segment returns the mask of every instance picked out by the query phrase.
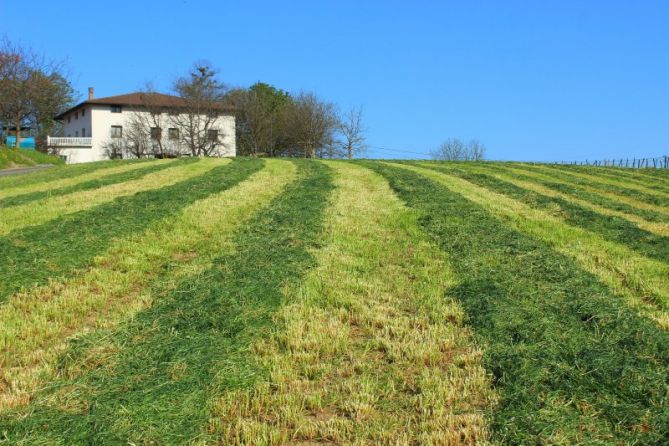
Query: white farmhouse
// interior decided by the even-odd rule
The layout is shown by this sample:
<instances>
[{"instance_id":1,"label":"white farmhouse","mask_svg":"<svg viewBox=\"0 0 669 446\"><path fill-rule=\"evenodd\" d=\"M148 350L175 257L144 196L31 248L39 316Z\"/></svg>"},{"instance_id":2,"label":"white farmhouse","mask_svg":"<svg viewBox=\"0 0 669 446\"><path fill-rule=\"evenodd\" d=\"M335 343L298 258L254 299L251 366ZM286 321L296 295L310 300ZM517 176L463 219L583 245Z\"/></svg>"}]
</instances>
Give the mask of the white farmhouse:
<instances>
[{"instance_id":1,"label":"white farmhouse","mask_svg":"<svg viewBox=\"0 0 669 446\"><path fill-rule=\"evenodd\" d=\"M157 93L134 93L94 99L93 88L89 88L89 95L87 100L62 113L55 118L63 124L63 137L49 137L47 143L51 148L55 148L67 163L82 163L109 159L113 157L129 157L127 153L122 155L109 149L122 140L133 130L128 126L132 126L139 118L149 126L150 143L157 143L159 138L162 147L166 147L171 154L189 154L190 152L184 132L189 131L180 127L179 122L184 123L187 104L181 97ZM210 154L214 156L236 156L235 118L234 110L228 107L219 106L213 118L209 116L197 122L206 122L205 136L213 148Z\"/></svg>"}]
</instances>

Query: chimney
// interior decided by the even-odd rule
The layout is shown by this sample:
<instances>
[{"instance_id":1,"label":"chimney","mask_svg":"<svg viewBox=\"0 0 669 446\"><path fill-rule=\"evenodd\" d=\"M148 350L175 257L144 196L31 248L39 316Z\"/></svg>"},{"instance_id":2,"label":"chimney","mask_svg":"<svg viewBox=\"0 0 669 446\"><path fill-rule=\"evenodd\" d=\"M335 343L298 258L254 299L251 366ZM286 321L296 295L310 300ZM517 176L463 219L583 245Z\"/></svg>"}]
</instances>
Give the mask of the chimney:
<instances>
[{"instance_id":1,"label":"chimney","mask_svg":"<svg viewBox=\"0 0 669 446\"><path fill-rule=\"evenodd\" d=\"M94 99L94 89L93 87L89 87L88 90L88 99L89 101Z\"/></svg>"}]
</instances>

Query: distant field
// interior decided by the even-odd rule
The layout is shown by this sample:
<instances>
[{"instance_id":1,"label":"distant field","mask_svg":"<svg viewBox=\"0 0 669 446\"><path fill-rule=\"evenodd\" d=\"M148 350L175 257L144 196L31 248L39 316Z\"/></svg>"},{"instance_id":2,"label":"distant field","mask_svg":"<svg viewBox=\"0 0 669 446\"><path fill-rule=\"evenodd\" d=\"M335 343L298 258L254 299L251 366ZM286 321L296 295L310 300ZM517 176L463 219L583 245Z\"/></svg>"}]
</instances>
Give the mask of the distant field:
<instances>
[{"instance_id":1,"label":"distant field","mask_svg":"<svg viewBox=\"0 0 669 446\"><path fill-rule=\"evenodd\" d=\"M388 445L650 445L669 444L669 172L500 163L267 160L238 158L108 162L61 167L0 181L0 444L45 445L99 444Z\"/></svg>"}]
</instances>

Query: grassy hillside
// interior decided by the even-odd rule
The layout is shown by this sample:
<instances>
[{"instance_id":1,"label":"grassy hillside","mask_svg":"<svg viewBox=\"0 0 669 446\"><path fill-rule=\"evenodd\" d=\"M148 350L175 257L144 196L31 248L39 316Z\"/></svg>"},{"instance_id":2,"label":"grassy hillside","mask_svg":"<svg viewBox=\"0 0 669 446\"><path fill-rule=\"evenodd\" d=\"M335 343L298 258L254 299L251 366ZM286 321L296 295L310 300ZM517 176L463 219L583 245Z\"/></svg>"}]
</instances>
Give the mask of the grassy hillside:
<instances>
[{"instance_id":1,"label":"grassy hillside","mask_svg":"<svg viewBox=\"0 0 669 446\"><path fill-rule=\"evenodd\" d=\"M0 169L4 169L33 166L41 164L64 164L60 158L42 153L35 150L27 150L10 148L5 146L0 146Z\"/></svg>"},{"instance_id":2,"label":"grassy hillside","mask_svg":"<svg viewBox=\"0 0 669 446\"><path fill-rule=\"evenodd\" d=\"M0 178L0 354L0 444L406 444L658 445L669 437L669 172L500 163L470 163L232 159L105 162L59 168L15 178Z\"/></svg>"}]
</instances>

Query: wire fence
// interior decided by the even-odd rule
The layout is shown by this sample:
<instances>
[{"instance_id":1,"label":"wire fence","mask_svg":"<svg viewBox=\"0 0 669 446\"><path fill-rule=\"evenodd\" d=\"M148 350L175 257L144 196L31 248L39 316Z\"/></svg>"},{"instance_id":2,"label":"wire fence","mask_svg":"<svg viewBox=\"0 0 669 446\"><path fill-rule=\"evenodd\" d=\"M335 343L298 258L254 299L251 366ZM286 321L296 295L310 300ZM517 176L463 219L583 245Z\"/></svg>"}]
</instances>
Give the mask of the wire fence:
<instances>
[{"instance_id":1,"label":"wire fence","mask_svg":"<svg viewBox=\"0 0 669 446\"><path fill-rule=\"evenodd\" d=\"M556 164L576 165L589 166L612 167L629 168L644 168L669 169L669 156L659 156L661 157L643 158L631 158L611 159L588 161L590 160L566 162L564 161L553 163Z\"/></svg>"}]
</instances>

